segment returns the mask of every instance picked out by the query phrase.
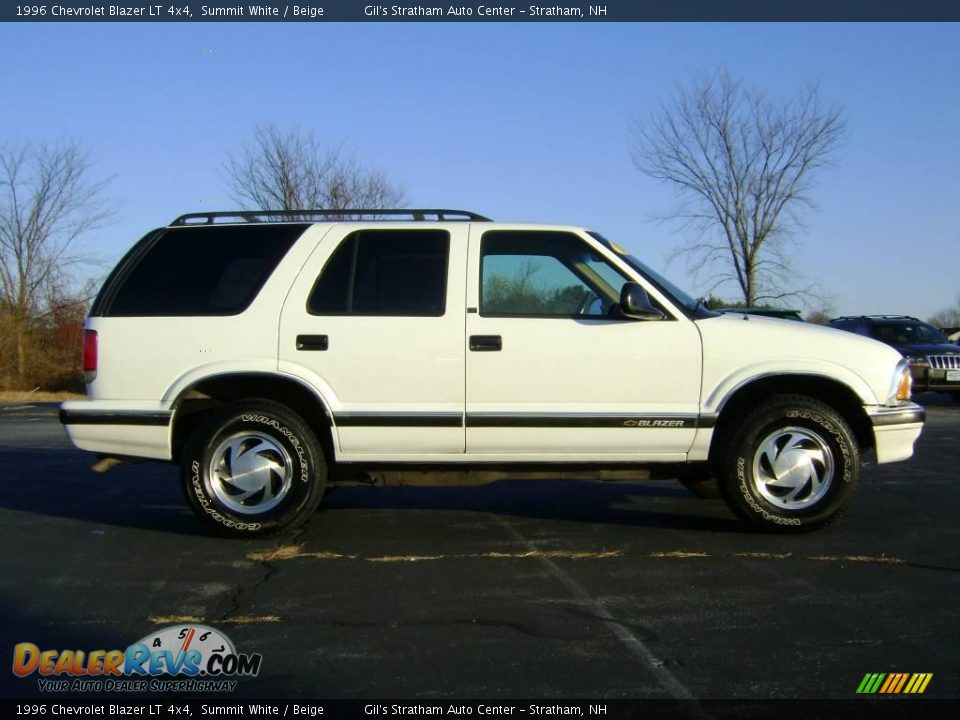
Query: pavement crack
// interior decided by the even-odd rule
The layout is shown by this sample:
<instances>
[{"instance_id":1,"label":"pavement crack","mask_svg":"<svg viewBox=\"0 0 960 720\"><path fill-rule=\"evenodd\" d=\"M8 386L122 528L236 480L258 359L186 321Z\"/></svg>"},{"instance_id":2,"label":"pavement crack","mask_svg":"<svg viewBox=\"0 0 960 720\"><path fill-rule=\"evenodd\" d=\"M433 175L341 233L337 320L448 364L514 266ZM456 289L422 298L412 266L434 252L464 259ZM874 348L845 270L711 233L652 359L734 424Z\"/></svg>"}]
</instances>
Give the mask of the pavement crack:
<instances>
[{"instance_id":1,"label":"pavement crack","mask_svg":"<svg viewBox=\"0 0 960 720\"><path fill-rule=\"evenodd\" d=\"M507 553L501 552L489 552L478 555L476 557L495 558L550 558L580 560L578 559L603 559L619 557L624 554L622 550L599 551L573 551L532 549L527 551Z\"/></svg>"},{"instance_id":2,"label":"pavement crack","mask_svg":"<svg viewBox=\"0 0 960 720\"><path fill-rule=\"evenodd\" d=\"M391 563L402 562L411 562L432 561L444 559L447 556L441 555L400 555L398 556L383 556L364 558L369 562Z\"/></svg>"},{"instance_id":3,"label":"pavement crack","mask_svg":"<svg viewBox=\"0 0 960 720\"><path fill-rule=\"evenodd\" d=\"M886 564L905 564L907 561L901 558L889 556L845 555L841 556L831 555L823 555L819 556L807 556L807 560L821 561L840 562L877 563Z\"/></svg>"},{"instance_id":4,"label":"pavement crack","mask_svg":"<svg viewBox=\"0 0 960 720\"><path fill-rule=\"evenodd\" d=\"M172 625L188 623L203 623L204 617L193 615L153 615L148 617L149 622L156 625Z\"/></svg>"},{"instance_id":5,"label":"pavement crack","mask_svg":"<svg viewBox=\"0 0 960 720\"><path fill-rule=\"evenodd\" d=\"M300 526L289 538L290 542L286 545L276 547L269 551L248 554L247 558L256 563L256 569L247 580L240 582L230 590L229 594L219 603L213 615L218 623L248 624L252 622L279 622L279 617L273 615L265 616L248 615L241 612L242 600L244 595L249 595L269 582L277 571L275 560L281 559L282 549L291 547L298 548L303 547L295 542L305 531L305 526Z\"/></svg>"},{"instance_id":6,"label":"pavement crack","mask_svg":"<svg viewBox=\"0 0 960 720\"><path fill-rule=\"evenodd\" d=\"M799 555L789 552L742 551L730 553L715 553L697 550L678 550L652 551L634 554L623 549L605 550L550 550L535 548L508 552L500 551L442 554L402 554L370 556L361 554L329 551L310 551L305 549L305 544L294 542L251 553L246 558L260 564L272 571L274 563L298 559L328 560L332 561L345 560L383 564L433 562L447 560L509 560L528 559L551 560L600 560L622 558L631 556L656 560L678 560L682 561L708 558L719 559L733 558L764 561L768 560L891 565L933 570L955 571L959 568L916 563L897 556L856 554L844 555ZM269 578L269 573L263 582Z\"/></svg>"},{"instance_id":7,"label":"pavement crack","mask_svg":"<svg viewBox=\"0 0 960 720\"><path fill-rule=\"evenodd\" d=\"M960 572L960 567L955 567L920 563L907 561L905 564L910 567L927 570L951 572Z\"/></svg>"},{"instance_id":8,"label":"pavement crack","mask_svg":"<svg viewBox=\"0 0 960 720\"><path fill-rule=\"evenodd\" d=\"M207 621L204 617L193 615L155 615L148 617L148 622L157 625L178 625L183 624L206 623ZM232 624L236 625L245 624L256 624L280 622L281 618L276 615L263 615L259 616L247 615L239 615L220 619L213 621L219 624Z\"/></svg>"},{"instance_id":9,"label":"pavement crack","mask_svg":"<svg viewBox=\"0 0 960 720\"><path fill-rule=\"evenodd\" d=\"M418 555L411 554L371 556L324 551L305 551L303 544L296 545L291 544L249 554L247 558L255 562L268 563L303 558L326 560L358 560L374 563L404 563L445 560L450 559L529 559L546 558L582 560L617 558L623 555L623 550L582 551L576 550L545 550L533 549L526 551L508 552L492 551L479 553ZM706 554L692 553L687 556L705 556ZM681 555L668 555L663 556L679 557Z\"/></svg>"},{"instance_id":10,"label":"pavement crack","mask_svg":"<svg viewBox=\"0 0 960 720\"><path fill-rule=\"evenodd\" d=\"M268 563L299 558L328 559L357 559L359 556L325 551L313 552L304 550L304 543L281 545L268 550L251 553L247 555L247 559L260 563Z\"/></svg>"}]
</instances>

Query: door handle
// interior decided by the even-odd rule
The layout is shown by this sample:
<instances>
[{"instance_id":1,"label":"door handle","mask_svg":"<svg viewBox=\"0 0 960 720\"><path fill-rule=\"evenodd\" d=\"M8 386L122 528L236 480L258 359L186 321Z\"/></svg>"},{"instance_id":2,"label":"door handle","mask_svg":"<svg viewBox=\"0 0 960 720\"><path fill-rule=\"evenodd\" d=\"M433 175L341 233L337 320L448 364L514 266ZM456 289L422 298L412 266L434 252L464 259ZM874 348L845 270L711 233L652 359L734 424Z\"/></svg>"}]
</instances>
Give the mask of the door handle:
<instances>
[{"instance_id":1,"label":"door handle","mask_svg":"<svg viewBox=\"0 0 960 720\"><path fill-rule=\"evenodd\" d=\"M471 351L484 352L496 352L502 350L502 337L498 335L473 335L469 337L469 347Z\"/></svg>"},{"instance_id":2,"label":"door handle","mask_svg":"<svg viewBox=\"0 0 960 720\"><path fill-rule=\"evenodd\" d=\"M324 351L328 350L329 344L327 335L296 335L296 349L303 351Z\"/></svg>"}]
</instances>

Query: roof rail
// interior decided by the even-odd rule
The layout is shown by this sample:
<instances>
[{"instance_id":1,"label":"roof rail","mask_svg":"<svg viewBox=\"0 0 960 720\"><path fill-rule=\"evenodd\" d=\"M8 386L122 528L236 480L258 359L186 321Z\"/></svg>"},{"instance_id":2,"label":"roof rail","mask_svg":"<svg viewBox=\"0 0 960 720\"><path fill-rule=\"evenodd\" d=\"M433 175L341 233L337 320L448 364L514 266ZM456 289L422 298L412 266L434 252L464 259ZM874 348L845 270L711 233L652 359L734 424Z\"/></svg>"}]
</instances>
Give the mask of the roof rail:
<instances>
[{"instance_id":1,"label":"roof rail","mask_svg":"<svg viewBox=\"0 0 960 720\"><path fill-rule=\"evenodd\" d=\"M448 220L490 222L490 218L469 211L445 209L426 209L416 208L402 209L347 209L254 210L199 212L181 215L171 222L170 226L178 226L241 222L254 223L291 221L308 221L312 218L336 220L356 220L363 216L372 219L379 219L385 216L407 216L414 221L444 221Z\"/></svg>"}]
</instances>

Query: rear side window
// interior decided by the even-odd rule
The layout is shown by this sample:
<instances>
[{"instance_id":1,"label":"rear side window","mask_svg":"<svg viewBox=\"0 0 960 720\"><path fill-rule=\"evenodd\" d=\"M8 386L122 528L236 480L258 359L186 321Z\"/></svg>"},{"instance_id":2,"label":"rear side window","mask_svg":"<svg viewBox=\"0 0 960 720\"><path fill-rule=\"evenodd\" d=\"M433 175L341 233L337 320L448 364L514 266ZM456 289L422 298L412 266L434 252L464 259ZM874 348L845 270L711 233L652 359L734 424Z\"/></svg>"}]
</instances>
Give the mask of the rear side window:
<instances>
[{"instance_id":1,"label":"rear side window","mask_svg":"<svg viewBox=\"0 0 960 720\"><path fill-rule=\"evenodd\" d=\"M449 248L449 233L439 230L370 230L355 232L344 238L324 267L311 292L307 305L308 312L313 315L440 316L445 312L446 283Z\"/></svg>"},{"instance_id":2,"label":"rear side window","mask_svg":"<svg viewBox=\"0 0 960 720\"><path fill-rule=\"evenodd\" d=\"M947 342L945 335L931 325L917 321L915 322L883 323L877 323L875 327L877 339L895 345L918 344L938 344Z\"/></svg>"},{"instance_id":3,"label":"rear side window","mask_svg":"<svg viewBox=\"0 0 960 720\"><path fill-rule=\"evenodd\" d=\"M855 320L836 320L829 322L829 326L838 329L866 336L871 336L870 328L864 323L859 322Z\"/></svg>"},{"instance_id":4,"label":"rear side window","mask_svg":"<svg viewBox=\"0 0 960 720\"><path fill-rule=\"evenodd\" d=\"M278 224L274 225L237 225L195 228L189 227L167 229L141 253L129 259L110 280L116 287L105 289L106 300L101 310L105 316L209 316L238 314L248 307L284 255L309 224Z\"/></svg>"}]
</instances>

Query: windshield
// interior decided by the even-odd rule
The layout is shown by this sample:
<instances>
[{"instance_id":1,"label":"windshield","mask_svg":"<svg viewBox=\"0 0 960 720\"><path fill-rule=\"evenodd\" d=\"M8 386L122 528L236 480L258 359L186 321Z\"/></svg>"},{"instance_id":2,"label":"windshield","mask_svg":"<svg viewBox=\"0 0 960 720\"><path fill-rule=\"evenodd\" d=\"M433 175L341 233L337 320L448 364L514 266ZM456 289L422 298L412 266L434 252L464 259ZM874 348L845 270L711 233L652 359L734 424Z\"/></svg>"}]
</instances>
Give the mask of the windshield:
<instances>
[{"instance_id":1,"label":"windshield","mask_svg":"<svg viewBox=\"0 0 960 720\"><path fill-rule=\"evenodd\" d=\"M921 344L938 344L947 342L945 335L932 326L918 322L916 323L895 323L875 324L875 330L877 339L896 345Z\"/></svg>"},{"instance_id":2,"label":"windshield","mask_svg":"<svg viewBox=\"0 0 960 720\"><path fill-rule=\"evenodd\" d=\"M637 258L627 252L621 247L609 241L598 233L589 232L590 235L614 252L632 268L650 281L662 292L669 297L676 303L691 313L696 313L699 302L669 280L647 266Z\"/></svg>"}]
</instances>

